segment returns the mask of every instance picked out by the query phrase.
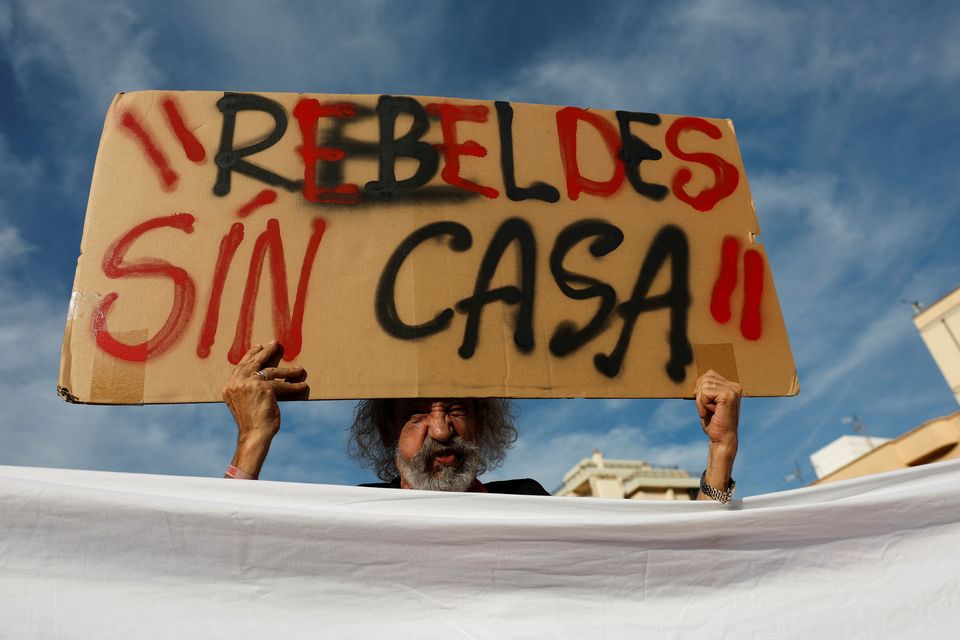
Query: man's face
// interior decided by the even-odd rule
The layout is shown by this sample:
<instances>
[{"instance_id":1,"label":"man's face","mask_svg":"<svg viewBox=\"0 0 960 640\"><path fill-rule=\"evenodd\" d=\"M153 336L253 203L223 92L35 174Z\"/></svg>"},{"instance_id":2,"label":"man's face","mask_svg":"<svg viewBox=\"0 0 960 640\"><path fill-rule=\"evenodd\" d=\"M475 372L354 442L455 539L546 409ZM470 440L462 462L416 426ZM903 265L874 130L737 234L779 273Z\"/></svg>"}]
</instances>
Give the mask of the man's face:
<instances>
[{"instance_id":1,"label":"man's face","mask_svg":"<svg viewBox=\"0 0 960 640\"><path fill-rule=\"evenodd\" d=\"M414 489L452 491L466 491L475 479L480 460L480 454L477 442L477 427L474 402L469 399L403 399L394 401L394 413L398 435L396 461L401 479L401 486Z\"/></svg>"}]
</instances>

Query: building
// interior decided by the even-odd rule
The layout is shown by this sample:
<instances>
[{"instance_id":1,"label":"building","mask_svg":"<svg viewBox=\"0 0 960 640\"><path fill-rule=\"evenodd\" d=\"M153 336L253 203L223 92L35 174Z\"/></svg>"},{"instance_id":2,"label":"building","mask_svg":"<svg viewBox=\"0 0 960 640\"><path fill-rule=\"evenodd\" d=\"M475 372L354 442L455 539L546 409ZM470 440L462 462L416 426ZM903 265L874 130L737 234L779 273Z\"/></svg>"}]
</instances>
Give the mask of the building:
<instances>
[{"instance_id":1,"label":"building","mask_svg":"<svg viewBox=\"0 0 960 640\"><path fill-rule=\"evenodd\" d=\"M913 319L916 327L947 382L956 400L960 404L960 286L925 309L917 313Z\"/></svg>"},{"instance_id":2,"label":"building","mask_svg":"<svg viewBox=\"0 0 960 640\"><path fill-rule=\"evenodd\" d=\"M695 498L699 489L699 477L682 470L670 467L656 467L643 460L627 460L605 459L599 450L595 450L590 458L584 458L565 474L563 486L553 494L559 496L567 496L667 500L689 500Z\"/></svg>"},{"instance_id":3,"label":"building","mask_svg":"<svg viewBox=\"0 0 960 640\"><path fill-rule=\"evenodd\" d=\"M867 452L831 469L831 463L840 459L831 456L851 445L837 444L846 439L868 437L864 436L844 436L810 456L815 469L820 461L827 472L821 476L818 469L818 479L810 484L820 484L951 459L960 457L960 410L949 415L932 419L895 439L885 441L877 446L861 445L869 447ZM883 439L870 437L875 443ZM828 455L814 458L829 450Z\"/></svg>"},{"instance_id":4,"label":"building","mask_svg":"<svg viewBox=\"0 0 960 640\"><path fill-rule=\"evenodd\" d=\"M864 436L843 436L811 455L810 460L819 478L811 484L819 484L935 462L960 457L960 411L930 420L893 440ZM942 373L956 400L960 403L960 286L924 309L917 303L913 303L917 312L913 320L917 329Z\"/></svg>"},{"instance_id":5,"label":"building","mask_svg":"<svg viewBox=\"0 0 960 640\"><path fill-rule=\"evenodd\" d=\"M810 460L816 474L817 478L823 478L851 462L863 456L872 450L890 441L892 439L868 436L850 435L844 435L812 454Z\"/></svg>"}]
</instances>

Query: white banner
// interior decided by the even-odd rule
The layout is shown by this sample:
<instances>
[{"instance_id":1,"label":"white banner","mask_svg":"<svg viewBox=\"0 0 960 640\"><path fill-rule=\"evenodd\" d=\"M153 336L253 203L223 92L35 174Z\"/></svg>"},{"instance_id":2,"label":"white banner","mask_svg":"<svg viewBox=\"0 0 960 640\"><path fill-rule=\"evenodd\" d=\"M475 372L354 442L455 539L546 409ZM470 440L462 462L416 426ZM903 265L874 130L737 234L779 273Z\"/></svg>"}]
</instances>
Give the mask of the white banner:
<instances>
[{"instance_id":1,"label":"white banner","mask_svg":"<svg viewBox=\"0 0 960 640\"><path fill-rule=\"evenodd\" d=\"M0 467L0 638L21 638L575 638L704 637L953 638L960 627L960 465L960 460L825 486L749 498L730 504L433 493L382 489L6 467Z\"/></svg>"}]
</instances>

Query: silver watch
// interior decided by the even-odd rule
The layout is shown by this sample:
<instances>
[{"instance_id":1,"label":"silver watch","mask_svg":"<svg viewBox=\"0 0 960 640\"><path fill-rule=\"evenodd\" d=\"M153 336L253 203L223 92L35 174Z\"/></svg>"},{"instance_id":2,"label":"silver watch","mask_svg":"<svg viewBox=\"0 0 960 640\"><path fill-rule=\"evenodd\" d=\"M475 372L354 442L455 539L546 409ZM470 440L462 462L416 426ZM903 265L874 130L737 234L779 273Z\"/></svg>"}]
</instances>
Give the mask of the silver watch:
<instances>
[{"instance_id":1,"label":"silver watch","mask_svg":"<svg viewBox=\"0 0 960 640\"><path fill-rule=\"evenodd\" d=\"M728 486L725 490L720 490L706 483L705 478L706 471L704 471L700 480L700 490L706 495L712 499L720 502L726 504L732 500L735 490L736 483L731 476Z\"/></svg>"}]
</instances>

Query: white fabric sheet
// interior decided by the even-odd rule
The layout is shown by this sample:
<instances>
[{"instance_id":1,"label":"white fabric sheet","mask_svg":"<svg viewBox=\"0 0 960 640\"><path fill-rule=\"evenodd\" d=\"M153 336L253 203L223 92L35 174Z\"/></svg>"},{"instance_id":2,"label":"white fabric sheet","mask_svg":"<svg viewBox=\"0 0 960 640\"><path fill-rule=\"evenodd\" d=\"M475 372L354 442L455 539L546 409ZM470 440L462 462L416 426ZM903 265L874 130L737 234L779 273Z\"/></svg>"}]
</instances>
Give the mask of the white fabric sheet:
<instances>
[{"instance_id":1,"label":"white fabric sheet","mask_svg":"<svg viewBox=\"0 0 960 640\"><path fill-rule=\"evenodd\" d=\"M960 638L960 460L852 481L744 499L730 504L428 493L382 489L6 467L0 467L0 638L627 638L650 637L705 638Z\"/></svg>"}]
</instances>

